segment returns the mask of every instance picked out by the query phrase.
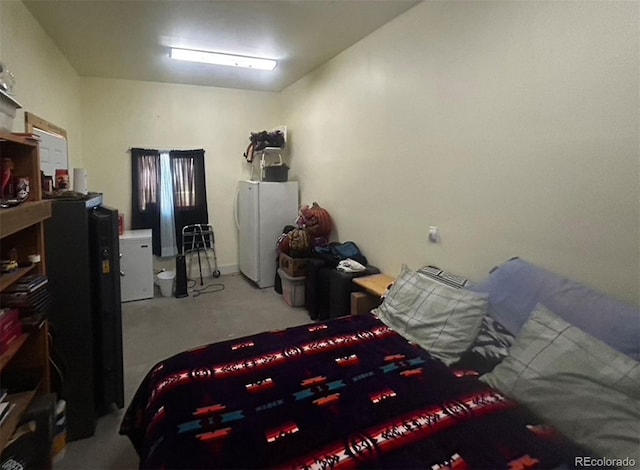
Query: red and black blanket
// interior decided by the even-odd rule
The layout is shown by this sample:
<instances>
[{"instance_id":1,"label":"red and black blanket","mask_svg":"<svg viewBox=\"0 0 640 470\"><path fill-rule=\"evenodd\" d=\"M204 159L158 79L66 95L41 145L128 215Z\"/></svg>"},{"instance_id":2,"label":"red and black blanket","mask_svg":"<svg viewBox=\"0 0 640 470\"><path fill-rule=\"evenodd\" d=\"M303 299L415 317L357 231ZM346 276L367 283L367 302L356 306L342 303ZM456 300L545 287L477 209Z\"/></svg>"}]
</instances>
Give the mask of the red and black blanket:
<instances>
[{"instance_id":1,"label":"red and black blanket","mask_svg":"<svg viewBox=\"0 0 640 470\"><path fill-rule=\"evenodd\" d=\"M371 314L341 318L217 343L179 354L156 365L143 380L125 415L120 431L129 437L141 458L140 468L348 468L353 467L442 469L537 468L573 467L574 456L584 454L510 400L477 380L474 371L455 371L390 329Z\"/></svg>"}]
</instances>

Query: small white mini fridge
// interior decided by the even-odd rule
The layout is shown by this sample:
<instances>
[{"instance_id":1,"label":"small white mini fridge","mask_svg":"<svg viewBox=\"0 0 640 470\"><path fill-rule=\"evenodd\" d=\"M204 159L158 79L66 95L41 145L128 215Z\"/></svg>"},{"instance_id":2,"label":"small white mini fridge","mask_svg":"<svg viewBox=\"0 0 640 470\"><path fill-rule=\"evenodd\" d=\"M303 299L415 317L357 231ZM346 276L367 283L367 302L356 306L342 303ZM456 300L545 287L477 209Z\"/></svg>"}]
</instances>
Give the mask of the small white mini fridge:
<instances>
[{"instance_id":1,"label":"small white mini fridge","mask_svg":"<svg viewBox=\"0 0 640 470\"><path fill-rule=\"evenodd\" d=\"M121 300L124 302L152 298L154 295L154 281L152 247L152 233L151 229L145 229L143 230L132 230L126 231L119 237L120 251L121 256L120 265Z\"/></svg>"}]
</instances>

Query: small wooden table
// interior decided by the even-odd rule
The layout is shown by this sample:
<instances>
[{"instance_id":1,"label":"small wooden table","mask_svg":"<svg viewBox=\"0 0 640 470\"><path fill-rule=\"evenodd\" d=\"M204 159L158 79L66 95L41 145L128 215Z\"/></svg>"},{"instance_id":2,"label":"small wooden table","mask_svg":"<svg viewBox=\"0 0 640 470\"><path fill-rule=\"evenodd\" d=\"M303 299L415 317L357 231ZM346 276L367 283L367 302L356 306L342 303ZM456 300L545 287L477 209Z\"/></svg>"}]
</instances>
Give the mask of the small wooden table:
<instances>
[{"instance_id":1,"label":"small wooden table","mask_svg":"<svg viewBox=\"0 0 640 470\"><path fill-rule=\"evenodd\" d=\"M353 279L353 282L364 289L368 293L375 295L379 297L383 295L391 284L396 280L392 277L385 274L373 274L373 275L358 277Z\"/></svg>"},{"instance_id":2,"label":"small wooden table","mask_svg":"<svg viewBox=\"0 0 640 470\"><path fill-rule=\"evenodd\" d=\"M396 279L385 274L375 274L373 275L358 277L353 279L353 283L364 289L365 292L353 292L351 295L351 314L361 314L366 313L377 307L381 301L380 297L386 292L388 288Z\"/></svg>"}]
</instances>

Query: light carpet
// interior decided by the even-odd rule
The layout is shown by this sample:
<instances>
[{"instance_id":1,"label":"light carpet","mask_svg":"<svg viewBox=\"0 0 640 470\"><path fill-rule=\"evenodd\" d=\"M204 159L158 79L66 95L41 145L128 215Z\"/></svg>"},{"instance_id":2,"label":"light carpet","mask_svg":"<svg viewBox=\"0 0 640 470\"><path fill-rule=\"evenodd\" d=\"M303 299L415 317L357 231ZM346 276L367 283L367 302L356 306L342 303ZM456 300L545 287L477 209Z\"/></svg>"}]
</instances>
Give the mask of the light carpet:
<instances>
[{"instance_id":1,"label":"light carpet","mask_svg":"<svg viewBox=\"0 0 640 470\"><path fill-rule=\"evenodd\" d=\"M290 308L272 288L258 289L241 275L227 275L217 279L205 279L205 289L201 295L197 295L195 290L189 289L190 296L182 299L159 297L159 290L153 299L122 303L125 401L125 409L139 384L147 372L158 362L182 351L206 344L270 330L275 330L311 322L305 308ZM125 410L115 410L110 414L100 417L94 437L70 443L66 446L64 458L54 464L54 470L79 470L138 469L138 458L128 439L117 434ZM219 288L214 283L223 285L224 289L217 292L210 292Z\"/></svg>"}]
</instances>

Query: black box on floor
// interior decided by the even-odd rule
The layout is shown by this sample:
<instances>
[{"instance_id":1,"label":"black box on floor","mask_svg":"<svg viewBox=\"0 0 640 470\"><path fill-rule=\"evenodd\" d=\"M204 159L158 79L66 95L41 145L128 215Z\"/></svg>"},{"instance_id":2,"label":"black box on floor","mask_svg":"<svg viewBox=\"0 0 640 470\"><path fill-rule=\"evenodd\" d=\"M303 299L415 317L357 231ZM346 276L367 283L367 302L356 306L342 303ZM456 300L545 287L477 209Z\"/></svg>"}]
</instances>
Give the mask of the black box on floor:
<instances>
[{"instance_id":1,"label":"black box on floor","mask_svg":"<svg viewBox=\"0 0 640 470\"><path fill-rule=\"evenodd\" d=\"M330 265L326 260L318 258L310 258L306 266L305 291L305 307L308 311L309 315L312 320L317 320L328 317L329 303L329 292L328 279L320 276L321 271Z\"/></svg>"},{"instance_id":2,"label":"black box on floor","mask_svg":"<svg viewBox=\"0 0 640 470\"><path fill-rule=\"evenodd\" d=\"M380 273L378 267L367 265L365 271L354 273L347 273L336 270L324 259L312 258L308 260L305 282L305 306L312 320L325 320L350 314L351 306L351 299L350 294L359 288L351 281L357 277Z\"/></svg>"},{"instance_id":3,"label":"black box on floor","mask_svg":"<svg viewBox=\"0 0 640 470\"><path fill-rule=\"evenodd\" d=\"M352 282L354 278L380 273L380 271L376 266L367 265L365 271L357 272L343 272L333 269L327 271L330 296L329 297L329 318L339 317L349 315L351 311L351 293L358 290L358 287Z\"/></svg>"}]
</instances>

